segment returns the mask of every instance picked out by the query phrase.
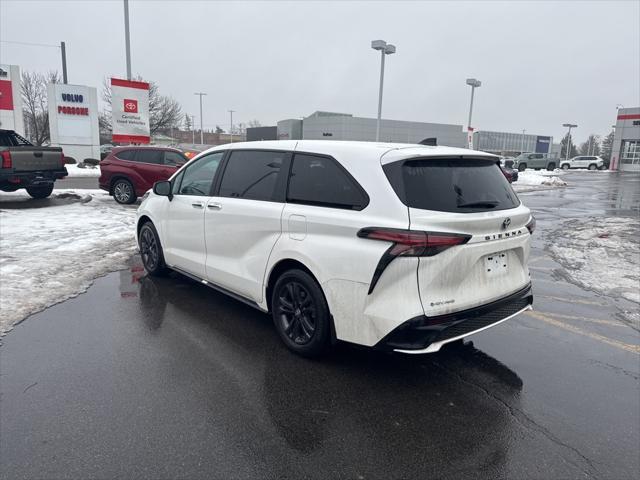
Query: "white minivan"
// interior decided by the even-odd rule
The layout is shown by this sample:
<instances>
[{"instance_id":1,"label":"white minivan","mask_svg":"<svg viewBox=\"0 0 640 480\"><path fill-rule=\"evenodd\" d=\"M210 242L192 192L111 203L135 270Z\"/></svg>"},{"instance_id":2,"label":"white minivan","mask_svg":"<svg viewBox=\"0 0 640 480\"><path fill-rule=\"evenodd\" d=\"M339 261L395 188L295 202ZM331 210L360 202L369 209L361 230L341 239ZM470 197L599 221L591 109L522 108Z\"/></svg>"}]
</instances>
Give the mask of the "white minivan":
<instances>
[{"instance_id":1,"label":"white minivan","mask_svg":"<svg viewBox=\"0 0 640 480\"><path fill-rule=\"evenodd\" d=\"M137 237L144 266L152 276L172 269L271 314L280 337L290 349L305 356L317 355L338 340L407 353L435 352L443 345L495 325L531 308L533 298L527 264L535 221L529 210L521 203L499 168L499 156L465 149L404 144L302 140L237 143L219 146L199 154L166 181L159 182L143 198L137 214Z\"/></svg>"}]
</instances>

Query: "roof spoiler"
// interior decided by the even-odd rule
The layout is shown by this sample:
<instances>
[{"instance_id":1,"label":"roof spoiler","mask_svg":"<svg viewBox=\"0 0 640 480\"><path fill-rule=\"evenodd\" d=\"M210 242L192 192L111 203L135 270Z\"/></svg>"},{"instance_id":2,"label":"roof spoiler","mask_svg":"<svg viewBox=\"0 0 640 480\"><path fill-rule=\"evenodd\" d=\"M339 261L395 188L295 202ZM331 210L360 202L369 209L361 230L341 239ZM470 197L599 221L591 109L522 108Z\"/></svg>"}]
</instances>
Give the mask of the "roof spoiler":
<instances>
[{"instance_id":1,"label":"roof spoiler","mask_svg":"<svg viewBox=\"0 0 640 480\"><path fill-rule=\"evenodd\" d=\"M435 137L431 137L429 138L424 139L418 143L421 145L432 146L437 146L437 138Z\"/></svg>"}]
</instances>

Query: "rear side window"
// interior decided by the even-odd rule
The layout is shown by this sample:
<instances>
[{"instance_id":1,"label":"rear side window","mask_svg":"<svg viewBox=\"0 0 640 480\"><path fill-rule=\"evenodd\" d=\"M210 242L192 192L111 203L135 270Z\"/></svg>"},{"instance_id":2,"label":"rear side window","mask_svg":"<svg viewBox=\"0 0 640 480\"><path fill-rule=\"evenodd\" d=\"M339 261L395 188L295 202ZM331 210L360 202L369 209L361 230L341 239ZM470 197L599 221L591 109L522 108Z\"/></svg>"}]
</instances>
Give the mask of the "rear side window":
<instances>
[{"instance_id":1,"label":"rear side window","mask_svg":"<svg viewBox=\"0 0 640 480\"><path fill-rule=\"evenodd\" d=\"M135 155L136 151L134 150L126 150L116 153L116 157L123 160L135 161Z\"/></svg>"},{"instance_id":2,"label":"rear side window","mask_svg":"<svg viewBox=\"0 0 640 480\"><path fill-rule=\"evenodd\" d=\"M138 162L152 164L163 164L163 151L159 150L153 150L149 149L149 150L143 149L145 150L136 150L136 161Z\"/></svg>"},{"instance_id":3,"label":"rear side window","mask_svg":"<svg viewBox=\"0 0 640 480\"><path fill-rule=\"evenodd\" d=\"M431 159L427 160L412 160L394 163L383 166L387 177L401 200L409 207L418 209L462 213L501 210L517 207L520 203L516 195L496 163L490 160L470 159Z\"/></svg>"},{"instance_id":4,"label":"rear side window","mask_svg":"<svg viewBox=\"0 0 640 480\"><path fill-rule=\"evenodd\" d=\"M241 198L254 200L273 201L277 198L276 192L279 174L284 160L290 155L288 152L235 150L231 154L224 171L218 195L222 197Z\"/></svg>"},{"instance_id":5,"label":"rear side window","mask_svg":"<svg viewBox=\"0 0 640 480\"><path fill-rule=\"evenodd\" d=\"M293 203L299 203L326 207L361 210L368 204L368 198L362 189L352 177L331 158L302 154L295 154L288 187L287 201Z\"/></svg>"},{"instance_id":6,"label":"rear side window","mask_svg":"<svg viewBox=\"0 0 640 480\"><path fill-rule=\"evenodd\" d=\"M174 166L179 164L183 164L187 162L187 159L180 154L176 152L168 151L164 151L164 164Z\"/></svg>"}]
</instances>

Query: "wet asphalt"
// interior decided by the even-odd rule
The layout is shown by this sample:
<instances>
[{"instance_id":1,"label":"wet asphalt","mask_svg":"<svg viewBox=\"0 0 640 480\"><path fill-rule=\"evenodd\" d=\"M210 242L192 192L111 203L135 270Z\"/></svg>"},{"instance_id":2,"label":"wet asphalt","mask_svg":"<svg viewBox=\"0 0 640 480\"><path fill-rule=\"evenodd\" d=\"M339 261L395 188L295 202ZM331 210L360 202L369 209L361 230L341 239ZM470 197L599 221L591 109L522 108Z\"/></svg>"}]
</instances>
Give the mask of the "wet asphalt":
<instances>
[{"instance_id":1,"label":"wet asphalt","mask_svg":"<svg viewBox=\"0 0 640 480\"><path fill-rule=\"evenodd\" d=\"M313 362L288 353L275 334L269 317L178 275L156 280L145 276L138 258L133 258L128 269L99 278L86 293L30 317L2 339L0 350L0 479L41 478L358 478L612 478L638 478L640 471L640 338L637 325L624 319L638 305L577 287L546 249L565 221L585 216L616 215L637 222L640 209L640 176L576 171L565 176L571 187L520 194L539 219L530 261L537 309L436 354L416 356L382 353L341 345L328 357Z\"/></svg>"}]
</instances>

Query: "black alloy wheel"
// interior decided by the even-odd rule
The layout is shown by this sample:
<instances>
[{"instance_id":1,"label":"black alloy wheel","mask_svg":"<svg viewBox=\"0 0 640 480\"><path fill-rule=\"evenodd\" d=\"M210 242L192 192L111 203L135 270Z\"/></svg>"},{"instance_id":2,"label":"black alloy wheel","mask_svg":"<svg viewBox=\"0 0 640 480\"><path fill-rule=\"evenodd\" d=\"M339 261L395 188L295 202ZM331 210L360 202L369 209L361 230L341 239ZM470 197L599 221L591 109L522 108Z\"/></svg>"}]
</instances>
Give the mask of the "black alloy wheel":
<instances>
[{"instance_id":1,"label":"black alloy wheel","mask_svg":"<svg viewBox=\"0 0 640 480\"><path fill-rule=\"evenodd\" d=\"M315 356L323 352L327 347L330 329L330 316L327 304L321 289L315 280L307 273L301 270L290 270L279 278L273 290L272 299L272 314L277 331L284 342L290 349L299 354L306 356Z\"/></svg>"},{"instance_id":2,"label":"black alloy wheel","mask_svg":"<svg viewBox=\"0 0 640 480\"><path fill-rule=\"evenodd\" d=\"M166 272L167 268L164 259L162 248L155 228L151 222L147 222L141 227L139 235L139 245L142 261L145 268L150 275L159 276Z\"/></svg>"}]
</instances>

